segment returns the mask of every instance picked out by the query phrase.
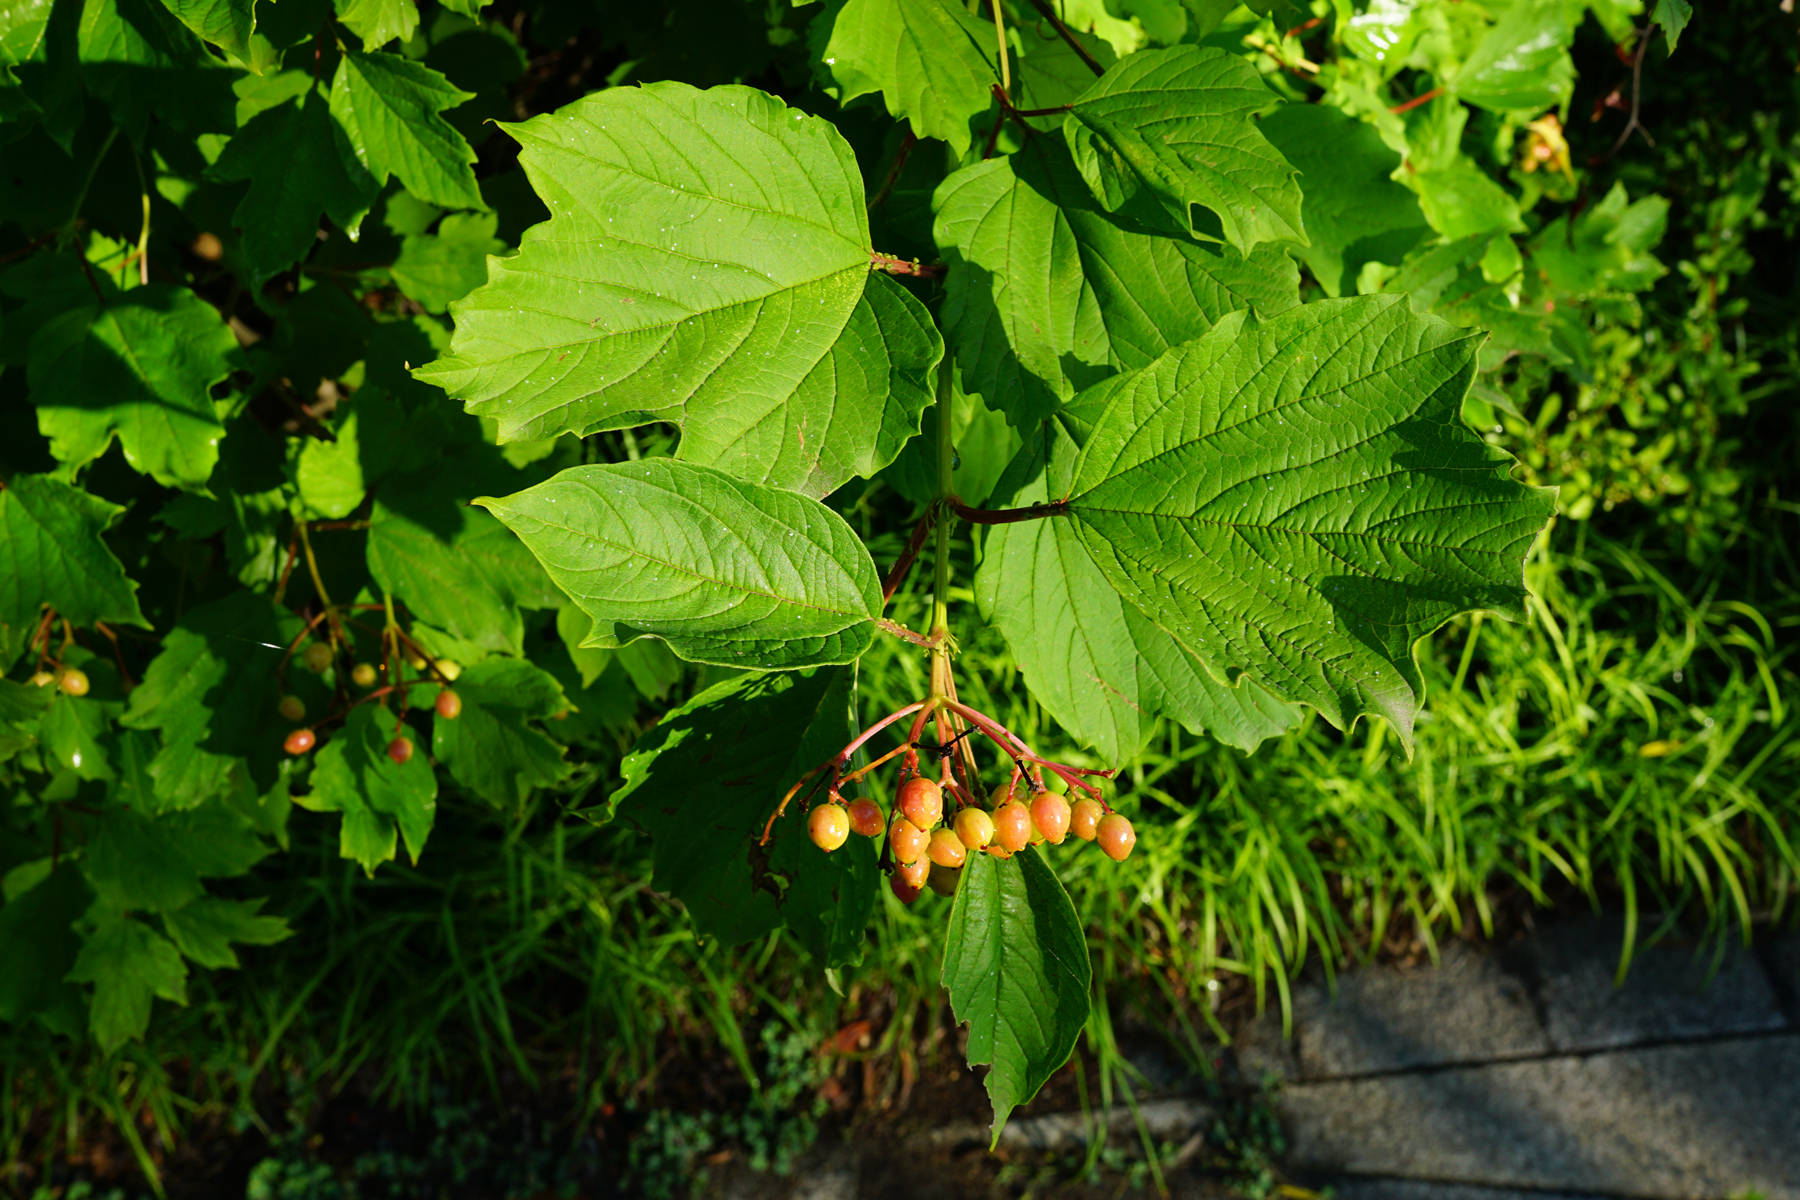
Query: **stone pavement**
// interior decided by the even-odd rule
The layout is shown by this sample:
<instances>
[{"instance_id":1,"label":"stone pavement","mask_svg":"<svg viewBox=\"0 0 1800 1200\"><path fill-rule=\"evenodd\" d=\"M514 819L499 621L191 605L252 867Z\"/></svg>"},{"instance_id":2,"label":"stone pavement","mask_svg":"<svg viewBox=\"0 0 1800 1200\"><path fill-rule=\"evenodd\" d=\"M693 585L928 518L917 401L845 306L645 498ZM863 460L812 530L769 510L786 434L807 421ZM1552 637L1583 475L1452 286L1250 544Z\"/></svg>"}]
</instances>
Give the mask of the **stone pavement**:
<instances>
[{"instance_id":1,"label":"stone pavement","mask_svg":"<svg viewBox=\"0 0 1800 1200\"><path fill-rule=\"evenodd\" d=\"M1292 1040L1284 1039L1275 1015L1254 1022L1233 1052L1242 1075L1280 1080L1275 1103L1290 1144L1284 1169L1309 1187L1331 1186L1339 1200L1576 1200L1623 1196L1678 1200L1800 1200L1800 937L1774 938L1751 952L1735 949L1716 964L1695 959L1692 947L1666 943L1639 951L1621 988L1612 980L1623 932L1616 922L1590 919L1553 927L1499 953L1452 943L1436 968L1370 968L1340 976L1335 996L1320 986L1296 989Z\"/></svg>"}]
</instances>

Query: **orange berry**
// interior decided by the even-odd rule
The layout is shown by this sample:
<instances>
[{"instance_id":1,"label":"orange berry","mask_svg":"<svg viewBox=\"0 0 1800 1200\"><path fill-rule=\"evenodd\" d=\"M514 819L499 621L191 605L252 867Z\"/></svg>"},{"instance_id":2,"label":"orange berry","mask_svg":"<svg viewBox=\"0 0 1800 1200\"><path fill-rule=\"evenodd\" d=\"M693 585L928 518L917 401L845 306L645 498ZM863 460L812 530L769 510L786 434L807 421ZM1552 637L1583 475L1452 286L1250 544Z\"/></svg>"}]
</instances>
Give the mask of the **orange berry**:
<instances>
[{"instance_id":1,"label":"orange berry","mask_svg":"<svg viewBox=\"0 0 1800 1200\"><path fill-rule=\"evenodd\" d=\"M438 694L434 703L435 711L440 718L447 720L453 720L457 718L462 710L462 703L459 695L450 689L444 688Z\"/></svg>"},{"instance_id":2,"label":"orange berry","mask_svg":"<svg viewBox=\"0 0 1800 1200\"><path fill-rule=\"evenodd\" d=\"M921 857L913 862L898 864L895 869L897 875L916 891L922 889L926 886L931 864L928 859Z\"/></svg>"},{"instance_id":3,"label":"orange berry","mask_svg":"<svg viewBox=\"0 0 1800 1200\"><path fill-rule=\"evenodd\" d=\"M1071 806L1062 796L1046 791L1033 798L1030 807L1034 828L1043 838L1052 844L1061 844L1066 838L1071 822Z\"/></svg>"},{"instance_id":4,"label":"orange berry","mask_svg":"<svg viewBox=\"0 0 1800 1200\"><path fill-rule=\"evenodd\" d=\"M866 837L878 837L886 825L882 811L875 802L867 798L860 798L848 804L848 815L851 831Z\"/></svg>"},{"instance_id":5,"label":"orange berry","mask_svg":"<svg viewBox=\"0 0 1800 1200\"><path fill-rule=\"evenodd\" d=\"M938 829L930 835L928 854L932 863L947 868L960 868L965 861L967 850L958 835L949 829Z\"/></svg>"},{"instance_id":6,"label":"orange berry","mask_svg":"<svg viewBox=\"0 0 1800 1200\"><path fill-rule=\"evenodd\" d=\"M957 814L954 826L956 834L964 846L972 850L978 850L988 845L994 839L995 827L992 817L985 810L971 807L964 809Z\"/></svg>"},{"instance_id":7,"label":"orange berry","mask_svg":"<svg viewBox=\"0 0 1800 1200\"><path fill-rule=\"evenodd\" d=\"M403 736L398 736L387 745L387 755L396 764L403 765L411 759L414 753L414 743L409 739Z\"/></svg>"},{"instance_id":8,"label":"orange berry","mask_svg":"<svg viewBox=\"0 0 1800 1200\"><path fill-rule=\"evenodd\" d=\"M893 857L896 862L906 864L921 860L927 851L929 840L928 835L904 817L896 816L890 826L889 839Z\"/></svg>"},{"instance_id":9,"label":"orange berry","mask_svg":"<svg viewBox=\"0 0 1800 1200\"><path fill-rule=\"evenodd\" d=\"M1012 857L1012 852L997 843L992 843L985 847L983 852L997 859L1007 859Z\"/></svg>"},{"instance_id":10,"label":"orange berry","mask_svg":"<svg viewBox=\"0 0 1800 1200\"><path fill-rule=\"evenodd\" d=\"M915 776L901 784L898 794L897 807L913 825L922 830L928 830L938 824L942 817L943 808L942 791L937 783L923 776Z\"/></svg>"},{"instance_id":11,"label":"orange berry","mask_svg":"<svg viewBox=\"0 0 1800 1200\"><path fill-rule=\"evenodd\" d=\"M67 668L62 672L57 681L58 686L62 692L73 697L85 696L90 691L90 681L84 672L76 668Z\"/></svg>"},{"instance_id":12,"label":"orange berry","mask_svg":"<svg viewBox=\"0 0 1800 1200\"><path fill-rule=\"evenodd\" d=\"M1097 825L1105 814L1103 806L1096 800L1084 797L1075 802L1071 810L1070 832L1082 840L1095 841Z\"/></svg>"},{"instance_id":13,"label":"orange berry","mask_svg":"<svg viewBox=\"0 0 1800 1200\"><path fill-rule=\"evenodd\" d=\"M1023 850L1030 842L1033 832L1030 810L1022 803L1014 799L1002 805L993 815L995 830L994 842L1006 850L1015 853Z\"/></svg>"},{"instance_id":14,"label":"orange berry","mask_svg":"<svg viewBox=\"0 0 1800 1200\"><path fill-rule=\"evenodd\" d=\"M813 842L826 852L835 851L845 843L849 835L851 823L849 817L842 806L832 803L816 806L809 815L808 824L809 834Z\"/></svg>"},{"instance_id":15,"label":"orange berry","mask_svg":"<svg viewBox=\"0 0 1800 1200\"><path fill-rule=\"evenodd\" d=\"M286 738L283 744L285 751L290 755L297 756L307 753L316 743L316 736L311 729L302 728L292 731Z\"/></svg>"},{"instance_id":16,"label":"orange berry","mask_svg":"<svg viewBox=\"0 0 1800 1200\"><path fill-rule=\"evenodd\" d=\"M1109 857L1116 861L1122 861L1129 856L1137 840L1135 831L1128 819L1117 813L1110 813L1099 821L1096 831L1096 842Z\"/></svg>"}]
</instances>

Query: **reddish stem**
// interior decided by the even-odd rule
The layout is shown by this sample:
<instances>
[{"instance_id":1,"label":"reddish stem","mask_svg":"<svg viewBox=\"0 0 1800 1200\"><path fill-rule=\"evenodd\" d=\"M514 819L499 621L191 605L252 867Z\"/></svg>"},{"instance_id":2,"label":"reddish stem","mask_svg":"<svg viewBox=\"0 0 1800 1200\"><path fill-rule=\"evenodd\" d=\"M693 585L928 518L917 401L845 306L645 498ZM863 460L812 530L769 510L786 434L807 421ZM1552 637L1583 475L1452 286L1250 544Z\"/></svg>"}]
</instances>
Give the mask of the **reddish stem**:
<instances>
[{"instance_id":1,"label":"reddish stem","mask_svg":"<svg viewBox=\"0 0 1800 1200\"><path fill-rule=\"evenodd\" d=\"M984 509L967 506L955 497L948 497L945 502L952 512L966 521L977 524L1003 524L1020 522L1066 514L1069 509L1069 502L1065 499L1040 503L1024 507L1007 509Z\"/></svg>"},{"instance_id":2,"label":"reddish stem","mask_svg":"<svg viewBox=\"0 0 1800 1200\"><path fill-rule=\"evenodd\" d=\"M918 261L905 259L870 250L870 268L890 274L930 278L942 277L946 270L945 264L922 264Z\"/></svg>"},{"instance_id":3,"label":"reddish stem","mask_svg":"<svg viewBox=\"0 0 1800 1200\"><path fill-rule=\"evenodd\" d=\"M1439 85L1412 99L1390 108L1390 113L1401 114L1423 105L1443 94L1444 88Z\"/></svg>"}]
</instances>

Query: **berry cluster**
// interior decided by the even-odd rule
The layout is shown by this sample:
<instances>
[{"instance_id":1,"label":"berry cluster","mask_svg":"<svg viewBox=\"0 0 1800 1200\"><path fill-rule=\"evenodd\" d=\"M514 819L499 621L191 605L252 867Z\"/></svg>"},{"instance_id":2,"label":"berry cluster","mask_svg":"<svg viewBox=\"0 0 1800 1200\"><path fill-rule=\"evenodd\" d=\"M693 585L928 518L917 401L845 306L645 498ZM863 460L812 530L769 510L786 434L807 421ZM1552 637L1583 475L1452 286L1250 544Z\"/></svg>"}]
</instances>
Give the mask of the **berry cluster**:
<instances>
[{"instance_id":1,"label":"berry cluster","mask_svg":"<svg viewBox=\"0 0 1800 1200\"><path fill-rule=\"evenodd\" d=\"M387 756L401 766L413 759L416 748L405 723L406 693L412 687L427 684L441 684L433 706L438 717L454 721L462 711L462 698L449 686L460 674L460 665L448 659L433 660L395 626L381 633L385 659L379 667L367 661L355 661L347 674L350 682L366 694L351 700L342 685L343 675L337 675L336 704L331 712L317 723L292 730L283 741L284 750L291 756L305 755L318 744L318 728L343 719L350 709L374 701L386 708L391 697L396 703L395 735L386 748ZM288 652L313 674L324 675L337 665L340 651L328 640L312 640L296 656L294 646ZM282 718L297 725L307 720L306 704L298 695L284 694L276 706ZM391 681L377 687L385 674ZM303 638L315 628L309 624Z\"/></svg>"},{"instance_id":2,"label":"berry cluster","mask_svg":"<svg viewBox=\"0 0 1800 1200\"><path fill-rule=\"evenodd\" d=\"M1073 767L1043 759L993 719L953 700L942 698L911 704L872 726L830 760L811 771L792 787L763 831L766 843L775 821L809 778L814 780L805 802L825 788L826 800L811 807L807 828L812 841L827 853L841 848L853 833L872 838L887 834L881 861L897 897L909 903L928 886L943 895L953 894L969 854L986 853L1003 859L1039 843L1061 844L1070 836L1095 843L1112 859L1123 862L1137 842L1129 819L1109 809L1089 777L1110 777L1112 772ZM983 799L971 788L974 757L957 744L976 731L989 738L1012 761L1011 775ZM903 759L891 820L871 798L846 799L842 790L897 756ZM916 718L904 744L857 771L843 769L875 732L910 715ZM927 720L934 715L965 727L947 743L933 747L919 743ZM940 757L939 780L933 780L918 769L921 750ZM1072 804L1066 794L1072 786L1081 793ZM946 795L955 809L946 814Z\"/></svg>"}]
</instances>

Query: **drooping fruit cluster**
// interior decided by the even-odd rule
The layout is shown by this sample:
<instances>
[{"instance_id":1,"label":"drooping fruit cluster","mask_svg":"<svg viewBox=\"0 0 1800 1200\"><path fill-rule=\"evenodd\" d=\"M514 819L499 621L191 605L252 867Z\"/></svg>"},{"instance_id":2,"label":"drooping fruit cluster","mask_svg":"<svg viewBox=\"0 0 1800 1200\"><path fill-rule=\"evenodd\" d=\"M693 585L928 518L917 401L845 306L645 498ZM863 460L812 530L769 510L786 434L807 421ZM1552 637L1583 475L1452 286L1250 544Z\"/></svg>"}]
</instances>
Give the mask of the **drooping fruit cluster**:
<instances>
[{"instance_id":1,"label":"drooping fruit cluster","mask_svg":"<svg viewBox=\"0 0 1800 1200\"><path fill-rule=\"evenodd\" d=\"M311 673L327 677L331 698L323 717L286 734L282 746L290 756L303 756L315 748L327 728L344 719L350 710L368 703L394 707L394 735L384 749L389 760L403 766L413 758L417 747L406 720L408 690L423 686L437 687L432 707L440 720L456 720L462 711L462 698L448 685L461 673L459 665L447 659L430 660L399 626L392 624L378 632L381 663L354 660L346 672L340 663L352 658L356 639L349 627L369 628L344 615L355 606L329 610L311 620L284 657L280 675L285 684L289 658ZM275 707L282 719L297 726L308 720L308 703L297 694L283 694ZM353 695L345 686L346 681L365 694ZM299 690L318 689L316 684L298 683Z\"/></svg>"},{"instance_id":2,"label":"drooping fruit cluster","mask_svg":"<svg viewBox=\"0 0 1800 1200\"><path fill-rule=\"evenodd\" d=\"M866 730L840 753L796 782L765 827L765 843L777 818L809 778L816 777L807 800L825 786L826 797L810 809L807 828L813 842L828 853L843 847L852 832L872 838L887 834L882 860L895 895L907 903L929 886L944 896L953 894L969 855L981 852L1005 859L1040 843L1063 844L1070 835L1095 844L1114 861L1124 861L1136 843L1131 821L1108 808L1090 777L1109 778L1112 772L1067 766L1041 758L994 720L953 700L941 699L907 706ZM1006 753L1011 769L1008 777L982 798L969 786L973 757L955 745L971 732L980 732ZM847 800L841 791L895 757L902 758L891 818L869 797ZM910 735L901 746L860 769L846 772L845 766L875 732L909 715L915 716ZM922 745L919 740L929 715L946 712L967 721L966 728L943 746ZM939 756L939 778L935 780L920 771L920 751ZM1072 805L1065 794L1071 786L1083 793ZM954 810L946 813L947 796Z\"/></svg>"}]
</instances>

